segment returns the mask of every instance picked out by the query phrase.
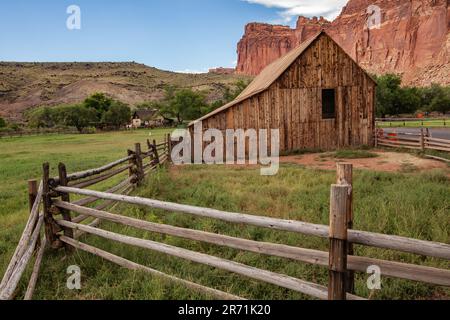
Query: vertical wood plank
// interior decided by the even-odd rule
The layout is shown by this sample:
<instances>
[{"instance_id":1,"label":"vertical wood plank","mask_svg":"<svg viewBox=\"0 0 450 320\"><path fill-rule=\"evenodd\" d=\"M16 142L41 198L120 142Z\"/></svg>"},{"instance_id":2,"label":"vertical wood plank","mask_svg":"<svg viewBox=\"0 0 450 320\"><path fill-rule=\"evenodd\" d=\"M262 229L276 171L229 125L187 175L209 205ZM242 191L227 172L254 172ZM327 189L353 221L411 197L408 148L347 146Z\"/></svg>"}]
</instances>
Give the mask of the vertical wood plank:
<instances>
[{"instance_id":1,"label":"vertical wood plank","mask_svg":"<svg viewBox=\"0 0 450 320\"><path fill-rule=\"evenodd\" d=\"M347 230L353 229L354 210L353 205L353 165L349 163L337 163L337 184L350 187L348 195L346 212L347 226ZM355 291L355 273L352 271L347 271L347 292L353 294ZM349 242L348 245L347 254L353 256L354 254L354 248L353 244Z\"/></svg>"},{"instance_id":2,"label":"vertical wood plank","mask_svg":"<svg viewBox=\"0 0 450 320\"><path fill-rule=\"evenodd\" d=\"M348 194L350 190L349 186L332 185L331 189L330 212L330 229L329 274L329 300L346 300L347 278L347 218L346 218L348 203Z\"/></svg>"},{"instance_id":3,"label":"vertical wood plank","mask_svg":"<svg viewBox=\"0 0 450 320\"><path fill-rule=\"evenodd\" d=\"M61 163L60 162L58 168L60 185L62 186L66 186L68 185L67 174L67 170L65 164ZM65 221L67 221L71 222L71 214L69 210L64 209L60 209L62 216ZM68 228L63 228L64 232L65 237L73 238L73 230ZM70 203L70 195L67 193L62 193L61 196L62 201ZM65 249L70 249L67 245Z\"/></svg>"}]
</instances>

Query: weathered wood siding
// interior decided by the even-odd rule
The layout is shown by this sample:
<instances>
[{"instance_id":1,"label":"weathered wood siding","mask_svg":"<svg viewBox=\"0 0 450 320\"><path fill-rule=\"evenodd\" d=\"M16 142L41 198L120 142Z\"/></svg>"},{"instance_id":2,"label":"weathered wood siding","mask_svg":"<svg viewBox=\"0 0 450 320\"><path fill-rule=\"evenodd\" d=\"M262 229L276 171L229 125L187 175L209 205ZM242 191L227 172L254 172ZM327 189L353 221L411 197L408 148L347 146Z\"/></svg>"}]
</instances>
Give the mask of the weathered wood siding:
<instances>
[{"instance_id":1,"label":"weathered wood siding","mask_svg":"<svg viewBox=\"0 0 450 320\"><path fill-rule=\"evenodd\" d=\"M280 129L281 151L290 151L298 149L322 149L327 150L349 146L374 145L374 127L375 123L374 112L376 83L328 36L323 34L313 43L269 89L203 121L203 129L213 128L221 130L230 129ZM336 89L336 118L329 120L322 119L322 89Z\"/></svg>"}]
</instances>

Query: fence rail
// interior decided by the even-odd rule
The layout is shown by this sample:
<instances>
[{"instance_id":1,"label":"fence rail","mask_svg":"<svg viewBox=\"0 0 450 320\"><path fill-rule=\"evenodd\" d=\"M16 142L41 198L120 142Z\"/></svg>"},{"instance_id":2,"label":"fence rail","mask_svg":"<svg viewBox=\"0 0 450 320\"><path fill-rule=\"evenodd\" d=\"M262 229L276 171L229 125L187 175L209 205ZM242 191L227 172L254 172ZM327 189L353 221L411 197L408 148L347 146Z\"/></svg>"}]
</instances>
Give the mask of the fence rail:
<instances>
[{"instance_id":1,"label":"fence rail","mask_svg":"<svg viewBox=\"0 0 450 320\"><path fill-rule=\"evenodd\" d=\"M54 219L54 214L61 214L64 219L78 223L86 222L91 217L80 215L72 217L71 212L65 209L55 212L56 208L53 204L54 199L59 197L63 200L70 201L70 194L59 194L54 191L54 187L64 185L79 188L90 187L117 177L128 171L128 177L106 191L112 193L127 194L142 182L143 178L160 166L167 162L154 153L157 144L148 142L149 150L141 153L140 145L136 143L134 151L128 150L128 156L101 167L77 173L67 174L65 164L59 164L59 177L49 178L49 164L43 164L44 174L42 182L37 187L37 181L33 180L29 181L29 193L30 215L18 245L11 259L0 284L0 300L6 300L14 298L19 283L27 267L33 259L33 253L36 257L25 296L26 301L32 299L45 251L49 245L53 249L61 248L64 244L60 235L55 234L55 230L59 232L63 231L65 236L69 236L74 239L79 238L81 233L74 234L71 230L59 227ZM99 202L98 198L87 197L73 202L78 205L86 206ZM118 201L108 200L97 205L95 209L102 210L115 205ZM159 145L166 147L159 153L167 158L169 138L167 135L164 143ZM90 227L98 225L101 221L97 219L88 223ZM45 225L45 236L40 234ZM143 164L148 158L150 163Z\"/></svg>"},{"instance_id":2,"label":"fence rail","mask_svg":"<svg viewBox=\"0 0 450 320\"><path fill-rule=\"evenodd\" d=\"M377 129L375 136L376 140L375 142L376 146L399 148L403 148L423 151L428 150L432 150L446 152L450 152L450 140L434 138L430 136L429 130L426 130L422 128L419 134L404 133L400 131L391 133L387 133L382 129Z\"/></svg>"},{"instance_id":3,"label":"fence rail","mask_svg":"<svg viewBox=\"0 0 450 320\"><path fill-rule=\"evenodd\" d=\"M33 203L30 218L18 247L4 276L0 292L2 299L12 299L26 265L30 263L33 250L38 250L25 298L32 298L46 244L54 249L81 250L97 256L130 270L140 270L186 286L191 289L222 299L238 300L242 297L175 277L136 263L79 241L81 235L86 234L192 261L299 292L319 299L342 300L360 300L365 298L356 296L354 290L355 272L366 272L369 266L377 265L381 268L383 276L422 282L442 286L450 286L450 270L398 262L388 261L354 255L353 245L361 245L405 252L442 259L450 260L450 245L396 236L353 230L353 185L352 166L348 164L338 164L337 184L331 186L330 199L330 225L322 225L237 213L129 196L129 192L141 184L144 178L159 166L169 163L173 145L169 135L163 144L147 141L148 151L142 152L141 145L136 144L134 150L128 150L126 157L100 168L72 174L67 174L64 164L60 164L58 177L50 178L48 164L44 165L43 181L39 188L30 188L30 203ZM106 210L119 203L141 206L235 223L329 239L329 252L280 244L249 240L242 238L150 222L112 213ZM256 268L229 260L148 240L132 237L98 228L103 220L141 230L271 256L280 257L327 268L329 272L328 286L317 284L282 274ZM120 175L128 171L128 177L118 184L105 191L93 191L86 188ZM42 225L45 225L45 238L37 245ZM75 201L70 201L73 195L85 197Z\"/></svg>"}]
</instances>

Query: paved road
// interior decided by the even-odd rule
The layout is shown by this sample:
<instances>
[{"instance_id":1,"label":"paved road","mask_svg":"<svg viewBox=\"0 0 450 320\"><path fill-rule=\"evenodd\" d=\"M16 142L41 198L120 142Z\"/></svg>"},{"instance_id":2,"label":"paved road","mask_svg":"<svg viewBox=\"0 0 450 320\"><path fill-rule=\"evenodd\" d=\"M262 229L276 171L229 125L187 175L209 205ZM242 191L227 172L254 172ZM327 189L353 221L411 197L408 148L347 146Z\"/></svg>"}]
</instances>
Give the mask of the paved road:
<instances>
[{"instance_id":1,"label":"paved road","mask_svg":"<svg viewBox=\"0 0 450 320\"><path fill-rule=\"evenodd\" d=\"M439 139L446 139L450 140L450 128L431 128L433 129L429 129L431 134L431 137ZM384 131L388 133L391 133L395 131L399 133L416 134L420 134L420 129L414 128L385 128Z\"/></svg>"}]
</instances>

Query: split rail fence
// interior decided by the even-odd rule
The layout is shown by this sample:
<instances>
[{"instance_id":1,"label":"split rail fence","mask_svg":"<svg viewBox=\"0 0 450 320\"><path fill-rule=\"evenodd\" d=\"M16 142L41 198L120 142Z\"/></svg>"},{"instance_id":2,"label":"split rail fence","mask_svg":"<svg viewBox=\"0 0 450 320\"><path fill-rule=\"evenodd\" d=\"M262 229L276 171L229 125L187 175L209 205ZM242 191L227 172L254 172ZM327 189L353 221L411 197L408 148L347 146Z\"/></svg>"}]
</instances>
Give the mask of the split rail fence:
<instances>
[{"instance_id":1,"label":"split rail fence","mask_svg":"<svg viewBox=\"0 0 450 320\"><path fill-rule=\"evenodd\" d=\"M450 140L434 138L430 136L429 130L422 128L418 134L407 133L399 132L388 133L381 129L377 129L376 138L376 146L390 147L397 148L404 148L408 149L425 151L426 150L433 150L437 151L450 152Z\"/></svg>"},{"instance_id":2,"label":"split rail fence","mask_svg":"<svg viewBox=\"0 0 450 320\"><path fill-rule=\"evenodd\" d=\"M219 299L242 300L238 296L169 275L123 258L80 241L80 235L97 236L108 240L165 254L223 270L299 292L318 299L341 300L360 300L365 298L354 295L355 272L366 273L370 266L379 266L383 276L422 282L439 286L450 286L450 270L398 262L388 261L354 255L354 245L360 245L404 252L418 255L450 260L450 245L447 244L363 231L353 230L353 169L351 164L337 164L337 183L331 186L330 197L330 225L321 225L218 210L129 196L129 190L143 182L144 178L159 166L169 162L173 143L169 135L164 144L148 143L149 150L143 153L139 144L132 150L127 151L129 156L101 168L67 175L65 164L59 164L59 177L49 178L49 164L44 165L43 181L37 189L31 183L30 195L31 211L30 218L1 284L0 299L12 299L26 266L32 259L33 251L37 251L33 270L25 297L30 300L33 294L46 245L54 249L65 248L69 253L75 249L88 252L130 270L139 270L170 280ZM329 252L272 243L263 242L144 221L106 211L106 209L117 203L122 203L218 220L242 225L253 226L329 239ZM290 259L303 263L318 265L328 269L329 275L328 287L281 274L256 268L229 260L161 243L128 236L99 228L101 220L146 231L266 255ZM128 170L130 176L115 187L103 192L84 189ZM39 241L41 228L45 228L45 238ZM86 197L76 201L70 201L73 195ZM105 201L93 208L89 207L98 201ZM40 202L44 206L40 212Z\"/></svg>"}]
</instances>

